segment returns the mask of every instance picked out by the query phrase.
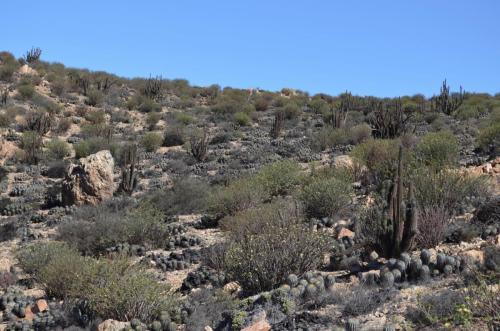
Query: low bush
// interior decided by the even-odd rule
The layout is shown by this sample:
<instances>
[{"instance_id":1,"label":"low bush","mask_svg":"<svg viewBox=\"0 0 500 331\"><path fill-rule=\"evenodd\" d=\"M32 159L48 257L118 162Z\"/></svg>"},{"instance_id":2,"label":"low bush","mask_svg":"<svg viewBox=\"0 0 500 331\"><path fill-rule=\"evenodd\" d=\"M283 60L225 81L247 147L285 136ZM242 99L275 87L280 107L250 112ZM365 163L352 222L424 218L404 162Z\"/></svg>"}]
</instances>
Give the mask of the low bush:
<instances>
[{"instance_id":1,"label":"low bush","mask_svg":"<svg viewBox=\"0 0 500 331\"><path fill-rule=\"evenodd\" d=\"M356 146L351 153L351 155L355 161L361 165L366 166L369 172L371 179L374 183L380 184L387 179L392 179L398 160L399 142L398 140L381 139L370 139Z\"/></svg>"},{"instance_id":2,"label":"low bush","mask_svg":"<svg viewBox=\"0 0 500 331\"><path fill-rule=\"evenodd\" d=\"M162 117L161 113L155 112L149 112L146 118L146 123L148 127L149 130L153 130L155 129L157 124L161 118Z\"/></svg>"},{"instance_id":3,"label":"low bush","mask_svg":"<svg viewBox=\"0 0 500 331\"><path fill-rule=\"evenodd\" d=\"M34 95L35 94L35 90L34 86L28 83L24 84L22 84L17 87L18 94L21 99L23 100L27 100L31 99Z\"/></svg>"},{"instance_id":4,"label":"low bush","mask_svg":"<svg viewBox=\"0 0 500 331\"><path fill-rule=\"evenodd\" d=\"M489 152L493 155L499 155L500 151L500 122L497 122L481 130L477 139L477 144L481 150L486 151L484 152Z\"/></svg>"},{"instance_id":5,"label":"low bush","mask_svg":"<svg viewBox=\"0 0 500 331\"><path fill-rule=\"evenodd\" d=\"M126 259L122 257L112 260L101 259L99 260L79 255L77 251L64 244L53 242L32 244L18 252L18 258L22 267L38 281L49 295L66 300L84 300L95 314L105 319L130 320L135 318L147 323L159 317L162 312L170 312L174 309L175 297L167 284L158 282L152 274L137 265L133 265Z\"/></svg>"},{"instance_id":6,"label":"low bush","mask_svg":"<svg viewBox=\"0 0 500 331\"><path fill-rule=\"evenodd\" d=\"M292 160L285 160L283 161L278 161L265 166L261 168L256 176L266 195L273 197L279 195L283 196L291 194L297 187L300 183L302 178L301 175L301 170L299 164Z\"/></svg>"},{"instance_id":7,"label":"low bush","mask_svg":"<svg viewBox=\"0 0 500 331\"><path fill-rule=\"evenodd\" d=\"M63 118L61 119L60 119L55 130L56 132L57 133L63 135L71 128L72 124L72 123L71 119L67 118Z\"/></svg>"},{"instance_id":8,"label":"low bush","mask_svg":"<svg viewBox=\"0 0 500 331\"><path fill-rule=\"evenodd\" d=\"M23 150L26 162L31 164L35 164L39 161L41 157L42 145L42 139L40 135L36 132L32 131L24 132L21 138L21 149Z\"/></svg>"},{"instance_id":9,"label":"low bush","mask_svg":"<svg viewBox=\"0 0 500 331\"><path fill-rule=\"evenodd\" d=\"M153 192L148 198L148 199L155 207L160 209L166 215L170 216L186 214L198 213L204 210L207 195L209 194L210 188L206 182L200 179L189 177L174 180L172 189Z\"/></svg>"},{"instance_id":10,"label":"low bush","mask_svg":"<svg viewBox=\"0 0 500 331\"><path fill-rule=\"evenodd\" d=\"M439 131L441 132L429 133L423 137L423 138L417 146L415 152L415 156L418 162L434 169L437 171L448 167L452 167L456 165L458 160L459 148L457 140L451 132L447 131Z\"/></svg>"},{"instance_id":11,"label":"low bush","mask_svg":"<svg viewBox=\"0 0 500 331\"><path fill-rule=\"evenodd\" d=\"M157 112L161 111L161 106L150 98L143 98L142 101L138 107L138 110L143 113Z\"/></svg>"},{"instance_id":12,"label":"low bush","mask_svg":"<svg viewBox=\"0 0 500 331\"><path fill-rule=\"evenodd\" d=\"M8 128L12 122L12 118L7 115L2 113L1 115L0 113L0 128Z\"/></svg>"},{"instance_id":13,"label":"low bush","mask_svg":"<svg viewBox=\"0 0 500 331\"><path fill-rule=\"evenodd\" d=\"M233 237L223 253L223 268L226 274L241 285L246 293L251 294L257 293L277 287L283 283L288 275L292 273L300 275L307 271L316 269L323 262L323 254L328 250L329 244L328 238L324 233L311 231L300 217L300 213L294 204L287 201L280 201L275 204L265 205L256 210L250 210L228 221L228 227Z\"/></svg>"},{"instance_id":14,"label":"low bush","mask_svg":"<svg viewBox=\"0 0 500 331\"><path fill-rule=\"evenodd\" d=\"M102 92L98 90L92 89L91 90L87 92L87 97L85 101L86 104L90 106L97 106L101 104L104 98L104 96Z\"/></svg>"},{"instance_id":15,"label":"low bush","mask_svg":"<svg viewBox=\"0 0 500 331\"><path fill-rule=\"evenodd\" d=\"M265 192L259 182L252 177L247 177L233 181L227 186L216 188L209 194L207 204L208 211L219 216L231 215L243 210L257 206L261 201L265 199Z\"/></svg>"},{"instance_id":16,"label":"low bush","mask_svg":"<svg viewBox=\"0 0 500 331\"><path fill-rule=\"evenodd\" d=\"M292 102L289 102L283 106L282 110L284 114L286 119L290 119L289 120L298 118L301 113L301 109L296 103Z\"/></svg>"},{"instance_id":17,"label":"low bush","mask_svg":"<svg viewBox=\"0 0 500 331\"><path fill-rule=\"evenodd\" d=\"M323 151L327 149L333 148L337 146L344 145L348 144L349 140L348 133L343 129L334 129L328 126L323 128L319 131L313 134L311 138L312 140L312 148L318 151Z\"/></svg>"},{"instance_id":18,"label":"low bush","mask_svg":"<svg viewBox=\"0 0 500 331\"><path fill-rule=\"evenodd\" d=\"M112 142L109 142L109 140L101 137L94 137L79 142L73 145L75 152L75 158L79 159L80 158L90 156L88 155L94 154L102 150L109 150L114 157L116 157L118 149L118 145Z\"/></svg>"},{"instance_id":19,"label":"low bush","mask_svg":"<svg viewBox=\"0 0 500 331\"><path fill-rule=\"evenodd\" d=\"M351 201L352 188L350 183L334 177L328 178L321 177L317 178L314 178L309 184L305 185L299 195L299 198L304 207L305 213L308 217L320 218L327 217L333 217L343 210Z\"/></svg>"},{"instance_id":20,"label":"low bush","mask_svg":"<svg viewBox=\"0 0 500 331\"><path fill-rule=\"evenodd\" d=\"M152 132L147 132L142 138L141 143L147 152L153 152L155 151L162 145L163 139L162 135L158 133Z\"/></svg>"},{"instance_id":21,"label":"low bush","mask_svg":"<svg viewBox=\"0 0 500 331\"><path fill-rule=\"evenodd\" d=\"M179 113L177 113L175 114L175 118L176 122L182 125L188 125L194 122L194 118L190 115L183 112Z\"/></svg>"},{"instance_id":22,"label":"low bush","mask_svg":"<svg viewBox=\"0 0 500 331\"><path fill-rule=\"evenodd\" d=\"M140 245L146 245L150 247L160 247L168 239L168 235L164 221L164 215L160 210L147 203L132 209L118 211L103 207L98 207L91 217L85 214L76 213L73 219L63 223L59 227L59 232L58 236L59 240L66 242L86 254L98 254L103 252L108 248L121 243L126 243Z\"/></svg>"},{"instance_id":23,"label":"low bush","mask_svg":"<svg viewBox=\"0 0 500 331\"><path fill-rule=\"evenodd\" d=\"M48 142L46 146L48 155L50 159L56 160L60 160L64 158L65 157L70 155L71 151L69 144L57 138L53 138L52 140Z\"/></svg>"},{"instance_id":24,"label":"low bush","mask_svg":"<svg viewBox=\"0 0 500 331\"><path fill-rule=\"evenodd\" d=\"M235 123L239 125L240 126L246 126L250 125L251 121L251 119L246 112L236 112L233 116Z\"/></svg>"},{"instance_id":25,"label":"low bush","mask_svg":"<svg viewBox=\"0 0 500 331\"><path fill-rule=\"evenodd\" d=\"M172 128L167 128L164 134L163 142L163 146L167 147L183 145L185 143L184 134L182 128L178 127L170 127Z\"/></svg>"}]
</instances>

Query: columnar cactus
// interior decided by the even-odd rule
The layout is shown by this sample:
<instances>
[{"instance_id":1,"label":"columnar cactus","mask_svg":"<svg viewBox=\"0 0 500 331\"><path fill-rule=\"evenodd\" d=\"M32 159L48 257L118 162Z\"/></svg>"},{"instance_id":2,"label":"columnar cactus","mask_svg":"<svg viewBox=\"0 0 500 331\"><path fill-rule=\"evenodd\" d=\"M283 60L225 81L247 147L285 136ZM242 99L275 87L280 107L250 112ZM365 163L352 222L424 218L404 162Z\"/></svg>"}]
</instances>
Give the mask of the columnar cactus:
<instances>
[{"instance_id":1,"label":"columnar cactus","mask_svg":"<svg viewBox=\"0 0 500 331\"><path fill-rule=\"evenodd\" d=\"M460 91L457 93L450 93L450 88L447 83L445 79L440 90L440 95L435 98L435 106L437 110L449 115L453 114L460 106L463 102L465 93L462 87L460 87Z\"/></svg>"},{"instance_id":2,"label":"columnar cactus","mask_svg":"<svg viewBox=\"0 0 500 331\"><path fill-rule=\"evenodd\" d=\"M389 256L398 256L403 252L407 251L411 247L414 238L417 233L417 221L416 204L411 183L409 183L406 203L403 203L403 198L402 161L402 147L399 148L399 156L397 172L388 199L388 205L384 214L385 242L386 242L385 253Z\"/></svg>"},{"instance_id":3,"label":"columnar cactus","mask_svg":"<svg viewBox=\"0 0 500 331\"><path fill-rule=\"evenodd\" d=\"M127 148L125 151L124 160L124 164L122 168L122 180L120 184L119 191L131 195L135 189L137 185L137 180L136 165L138 160L137 155L137 145L127 146Z\"/></svg>"},{"instance_id":4,"label":"columnar cactus","mask_svg":"<svg viewBox=\"0 0 500 331\"><path fill-rule=\"evenodd\" d=\"M285 116L284 117L284 112L280 111L279 111L277 112L276 112L272 128L270 134L273 139L277 139L280 135L280 134L283 129Z\"/></svg>"}]
</instances>

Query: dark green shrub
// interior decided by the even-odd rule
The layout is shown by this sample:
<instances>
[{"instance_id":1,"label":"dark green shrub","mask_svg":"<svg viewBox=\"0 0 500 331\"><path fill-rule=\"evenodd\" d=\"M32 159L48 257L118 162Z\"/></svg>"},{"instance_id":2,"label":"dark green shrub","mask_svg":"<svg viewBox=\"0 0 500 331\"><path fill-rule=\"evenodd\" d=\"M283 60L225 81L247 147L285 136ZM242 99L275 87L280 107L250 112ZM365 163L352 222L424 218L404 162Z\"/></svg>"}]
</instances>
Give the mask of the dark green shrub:
<instances>
[{"instance_id":1,"label":"dark green shrub","mask_svg":"<svg viewBox=\"0 0 500 331\"><path fill-rule=\"evenodd\" d=\"M326 178L320 177L318 178L314 178L310 183L303 187L302 191L299 196L304 206L305 213L309 217L319 218L328 217L332 217L336 215L346 207L351 201L352 188L350 183L336 178Z\"/></svg>"},{"instance_id":2,"label":"dark green shrub","mask_svg":"<svg viewBox=\"0 0 500 331\"><path fill-rule=\"evenodd\" d=\"M175 121L180 124L183 125L188 125L194 122L194 118L190 115L185 113L176 113L175 116Z\"/></svg>"},{"instance_id":3,"label":"dark green shrub","mask_svg":"<svg viewBox=\"0 0 500 331\"><path fill-rule=\"evenodd\" d=\"M12 122L12 118L7 115L2 113L1 115L0 113L0 128L5 128L9 127Z\"/></svg>"},{"instance_id":4,"label":"dark green shrub","mask_svg":"<svg viewBox=\"0 0 500 331\"><path fill-rule=\"evenodd\" d=\"M447 167L452 167L456 165L458 159L459 149L457 140L451 132L447 131L440 131L442 132L427 133L416 147L415 154L417 161L438 171Z\"/></svg>"},{"instance_id":5,"label":"dark green shrub","mask_svg":"<svg viewBox=\"0 0 500 331\"><path fill-rule=\"evenodd\" d=\"M162 144L163 138L161 134L153 132L147 132L143 137L141 141L142 146L144 147L147 152L153 152L157 150Z\"/></svg>"},{"instance_id":6,"label":"dark green shrub","mask_svg":"<svg viewBox=\"0 0 500 331\"><path fill-rule=\"evenodd\" d=\"M500 150L500 122L497 122L481 130L479 135L477 139L477 144L483 151L492 152L493 155L498 155Z\"/></svg>"},{"instance_id":7,"label":"dark green shrub","mask_svg":"<svg viewBox=\"0 0 500 331\"><path fill-rule=\"evenodd\" d=\"M157 112L161 111L161 106L157 103L151 99L148 98L144 98L138 108L139 111L144 113Z\"/></svg>"},{"instance_id":8,"label":"dark green shrub","mask_svg":"<svg viewBox=\"0 0 500 331\"><path fill-rule=\"evenodd\" d=\"M282 110L284 112L286 120L287 119L289 119L289 120L298 118L301 112L301 109L296 103L292 102L287 102L289 103L285 104Z\"/></svg>"},{"instance_id":9,"label":"dark green shrub","mask_svg":"<svg viewBox=\"0 0 500 331\"><path fill-rule=\"evenodd\" d=\"M155 112L149 112L146 119L146 123L147 125L149 130L154 130L157 124L161 118L162 117L161 113Z\"/></svg>"},{"instance_id":10,"label":"dark green shrub","mask_svg":"<svg viewBox=\"0 0 500 331\"><path fill-rule=\"evenodd\" d=\"M109 150L114 157L116 157L118 149L118 145L104 138L100 137L93 137L79 142L73 145L75 152L75 158L79 159L96 153L102 150Z\"/></svg>"},{"instance_id":11,"label":"dark green shrub","mask_svg":"<svg viewBox=\"0 0 500 331\"><path fill-rule=\"evenodd\" d=\"M19 63L12 54L4 51L0 53L0 59L2 63L0 67L0 80L10 82L14 73L19 67L20 65Z\"/></svg>"},{"instance_id":12,"label":"dark green shrub","mask_svg":"<svg viewBox=\"0 0 500 331\"><path fill-rule=\"evenodd\" d=\"M46 146L48 154L48 156L52 159L58 160L62 159L67 156L69 156L71 152L70 147L66 142L61 140L57 138L53 138L50 142L48 142Z\"/></svg>"}]
</instances>

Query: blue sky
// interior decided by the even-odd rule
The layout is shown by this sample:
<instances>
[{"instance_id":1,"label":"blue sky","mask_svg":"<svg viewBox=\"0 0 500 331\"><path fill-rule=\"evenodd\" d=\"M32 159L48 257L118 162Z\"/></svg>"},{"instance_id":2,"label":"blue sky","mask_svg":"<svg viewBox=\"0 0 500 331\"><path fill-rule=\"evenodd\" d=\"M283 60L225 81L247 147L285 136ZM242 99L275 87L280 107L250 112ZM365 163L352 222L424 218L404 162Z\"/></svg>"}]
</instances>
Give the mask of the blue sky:
<instances>
[{"instance_id":1,"label":"blue sky","mask_svg":"<svg viewBox=\"0 0 500 331\"><path fill-rule=\"evenodd\" d=\"M42 58L75 67L103 70L127 77L157 75L169 78L185 78L195 85L216 84L243 88L256 87L273 90L289 87L301 89L313 93L337 94L347 89L358 95L389 96L438 93L442 79L447 78L453 90L462 84L467 91L500 93L500 1L494 0L332 1L309 0L305 1L238 1L234 0L204 1L138 1L92 0L80 1L56 0L52 1L24 0L21 5L15 1L7 1L1 4L0 48L20 56L33 45L43 49Z\"/></svg>"}]
</instances>

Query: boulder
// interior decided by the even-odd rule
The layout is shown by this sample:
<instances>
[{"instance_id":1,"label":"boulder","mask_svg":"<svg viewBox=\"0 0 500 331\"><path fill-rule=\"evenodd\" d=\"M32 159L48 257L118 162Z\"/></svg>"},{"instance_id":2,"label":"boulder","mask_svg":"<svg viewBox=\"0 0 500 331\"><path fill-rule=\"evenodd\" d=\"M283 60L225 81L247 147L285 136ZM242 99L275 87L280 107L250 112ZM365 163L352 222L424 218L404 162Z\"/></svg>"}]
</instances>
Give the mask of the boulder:
<instances>
[{"instance_id":1,"label":"boulder","mask_svg":"<svg viewBox=\"0 0 500 331\"><path fill-rule=\"evenodd\" d=\"M114 162L112 155L107 149L80 159L78 164L71 164L62 185L62 196L63 204L68 205L81 205L86 204L95 205L102 201L106 200L112 197L114 192L113 174Z\"/></svg>"},{"instance_id":2,"label":"boulder","mask_svg":"<svg viewBox=\"0 0 500 331\"><path fill-rule=\"evenodd\" d=\"M36 313L43 312L49 309L49 307L47 301L43 299L40 299L36 301L35 305L32 310L36 315Z\"/></svg>"}]
</instances>

